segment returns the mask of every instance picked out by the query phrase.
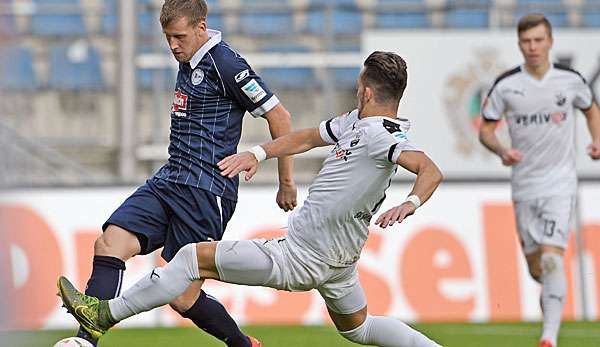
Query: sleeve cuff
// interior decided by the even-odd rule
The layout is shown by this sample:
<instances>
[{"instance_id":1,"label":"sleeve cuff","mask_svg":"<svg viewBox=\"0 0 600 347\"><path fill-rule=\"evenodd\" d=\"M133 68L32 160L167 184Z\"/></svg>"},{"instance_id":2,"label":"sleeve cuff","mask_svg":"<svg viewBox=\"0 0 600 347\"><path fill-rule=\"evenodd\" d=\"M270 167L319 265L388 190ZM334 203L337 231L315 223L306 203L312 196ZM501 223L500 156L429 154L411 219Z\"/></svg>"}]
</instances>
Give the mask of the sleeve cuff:
<instances>
[{"instance_id":1,"label":"sleeve cuff","mask_svg":"<svg viewBox=\"0 0 600 347\"><path fill-rule=\"evenodd\" d=\"M279 102L278 98L274 95L260 106L250 112L253 117L257 118L261 117L275 107Z\"/></svg>"},{"instance_id":2,"label":"sleeve cuff","mask_svg":"<svg viewBox=\"0 0 600 347\"><path fill-rule=\"evenodd\" d=\"M579 108L581 111L586 112L590 110L593 106L595 102L595 100L593 99L589 106L584 108Z\"/></svg>"},{"instance_id":3,"label":"sleeve cuff","mask_svg":"<svg viewBox=\"0 0 600 347\"><path fill-rule=\"evenodd\" d=\"M396 164L401 153L404 151L411 152L409 151L418 152L422 152L424 151L412 145L400 145L399 147L397 142L396 144L392 145L389 150L388 153L388 160L393 163Z\"/></svg>"},{"instance_id":4,"label":"sleeve cuff","mask_svg":"<svg viewBox=\"0 0 600 347\"><path fill-rule=\"evenodd\" d=\"M331 120L327 120L320 123L319 128L320 135L323 140L327 143L331 144L335 144L338 140L334 138L335 136L332 137L331 129L328 124Z\"/></svg>"},{"instance_id":5,"label":"sleeve cuff","mask_svg":"<svg viewBox=\"0 0 600 347\"><path fill-rule=\"evenodd\" d=\"M488 115L487 115L484 113L481 114L481 115L484 120L489 121L499 121L500 119L500 117L492 117Z\"/></svg>"}]
</instances>

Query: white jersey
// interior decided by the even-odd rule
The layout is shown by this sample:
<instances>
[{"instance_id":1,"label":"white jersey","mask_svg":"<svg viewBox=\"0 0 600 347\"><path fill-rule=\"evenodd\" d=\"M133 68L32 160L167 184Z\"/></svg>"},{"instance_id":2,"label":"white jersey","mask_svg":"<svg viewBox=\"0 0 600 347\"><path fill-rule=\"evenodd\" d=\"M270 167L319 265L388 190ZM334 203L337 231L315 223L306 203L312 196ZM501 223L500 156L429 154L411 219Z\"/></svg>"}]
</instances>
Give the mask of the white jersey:
<instances>
[{"instance_id":1,"label":"white jersey","mask_svg":"<svg viewBox=\"0 0 600 347\"><path fill-rule=\"evenodd\" d=\"M329 265L337 267L351 265L357 261L368 236L368 228L371 218L378 210L385 198L385 193L397 168L396 161L402 151L413 151L417 150L408 140L405 133L409 126L408 121L386 117L374 117L358 118L358 110L320 123L320 134L324 141L335 146L324 162L321 170L309 189L309 194L302 207L290 215L288 225L289 229L288 237L292 243L297 245L299 251L305 250L321 259Z\"/></svg>"},{"instance_id":2,"label":"white jersey","mask_svg":"<svg viewBox=\"0 0 600 347\"><path fill-rule=\"evenodd\" d=\"M513 148L519 150L523 155L522 161L512 166L512 195L514 201L527 200L557 195L571 195L575 193L577 182L575 163L575 149L574 136L575 130L574 107L585 110L592 106L593 98L591 90L581 75L576 71L554 63L541 80L534 79L522 65L503 74L495 82L482 106L482 115L485 120L499 121L503 115L507 121Z\"/></svg>"}]
</instances>

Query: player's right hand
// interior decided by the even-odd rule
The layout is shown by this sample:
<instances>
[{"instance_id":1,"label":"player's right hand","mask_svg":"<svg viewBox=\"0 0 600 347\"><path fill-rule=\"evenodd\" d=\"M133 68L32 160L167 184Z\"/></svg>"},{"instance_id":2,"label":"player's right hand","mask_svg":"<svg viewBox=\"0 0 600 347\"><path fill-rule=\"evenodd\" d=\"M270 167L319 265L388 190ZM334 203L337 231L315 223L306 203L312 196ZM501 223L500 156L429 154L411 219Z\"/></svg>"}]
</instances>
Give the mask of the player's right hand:
<instances>
[{"instance_id":1,"label":"player's right hand","mask_svg":"<svg viewBox=\"0 0 600 347\"><path fill-rule=\"evenodd\" d=\"M397 222L400 223L407 217L413 214L417 207L411 202L405 202L400 205L392 208L383 213L376 221L375 224L385 229L386 227L391 226Z\"/></svg>"},{"instance_id":2,"label":"player's right hand","mask_svg":"<svg viewBox=\"0 0 600 347\"><path fill-rule=\"evenodd\" d=\"M246 181L250 180L256 172L258 167L258 161L254 154L250 152L246 151L241 153L240 153L229 156L220 161L217 165L221 171L221 175L226 177L233 178L241 172L246 171L245 178Z\"/></svg>"},{"instance_id":3,"label":"player's right hand","mask_svg":"<svg viewBox=\"0 0 600 347\"><path fill-rule=\"evenodd\" d=\"M515 149L508 149L502 153L501 157L503 165L507 166L511 166L516 163L520 162L522 158L522 153Z\"/></svg>"},{"instance_id":4,"label":"player's right hand","mask_svg":"<svg viewBox=\"0 0 600 347\"><path fill-rule=\"evenodd\" d=\"M588 154L592 160L599 160L600 158L600 142L594 142L587 147L587 150Z\"/></svg>"}]
</instances>

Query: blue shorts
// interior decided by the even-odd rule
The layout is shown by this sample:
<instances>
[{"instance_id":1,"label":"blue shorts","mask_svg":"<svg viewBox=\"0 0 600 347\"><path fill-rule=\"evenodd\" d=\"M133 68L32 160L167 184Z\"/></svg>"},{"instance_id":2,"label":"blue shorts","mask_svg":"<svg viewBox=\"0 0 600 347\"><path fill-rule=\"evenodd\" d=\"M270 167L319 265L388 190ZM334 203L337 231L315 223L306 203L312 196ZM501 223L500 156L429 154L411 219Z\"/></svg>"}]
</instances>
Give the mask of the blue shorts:
<instances>
[{"instance_id":1,"label":"blue shorts","mask_svg":"<svg viewBox=\"0 0 600 347\"><path fill-rule=\"evenodd\" d=\"M222 198L208 191L190 186L175 183L156 178L150 178L130 196L123 203L102 226L103 231L110 225L115 225L135 234L139 239L141 247L141 254L148 254L159 248L164 246L161 256L169 262L181 247L187 244L205 241L221 240L225 229L235 210L236 202Z\"/></svg>"}]
</instances>

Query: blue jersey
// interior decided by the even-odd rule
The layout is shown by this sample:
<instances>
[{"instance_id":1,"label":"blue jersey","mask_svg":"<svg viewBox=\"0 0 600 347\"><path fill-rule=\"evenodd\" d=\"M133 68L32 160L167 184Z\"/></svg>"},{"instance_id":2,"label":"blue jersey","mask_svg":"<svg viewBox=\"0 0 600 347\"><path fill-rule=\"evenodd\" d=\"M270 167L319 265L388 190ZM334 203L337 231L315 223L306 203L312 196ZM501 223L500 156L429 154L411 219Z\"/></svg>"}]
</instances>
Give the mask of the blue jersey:
<instances>
[{"instance_id":1,"label":"blue jersey","mask_svg":"<svg viewBox=\"0 0 600 347\"><path fill-rule=\"evenodd\" d=\"M237 200L238 177L230 178L222 177L216 164L224 158L237 152L237 146L240 140L243 116L247 110L255 117L260 117L277 105L279 101L255 73L244 59L221 40L221 32L208 30L209 40L199 49L188 63L180 63L171 114L170 142L168 150L170 159L154 176L158 178L203 189L230 200Z\"/></svg>"}]
</instances>

